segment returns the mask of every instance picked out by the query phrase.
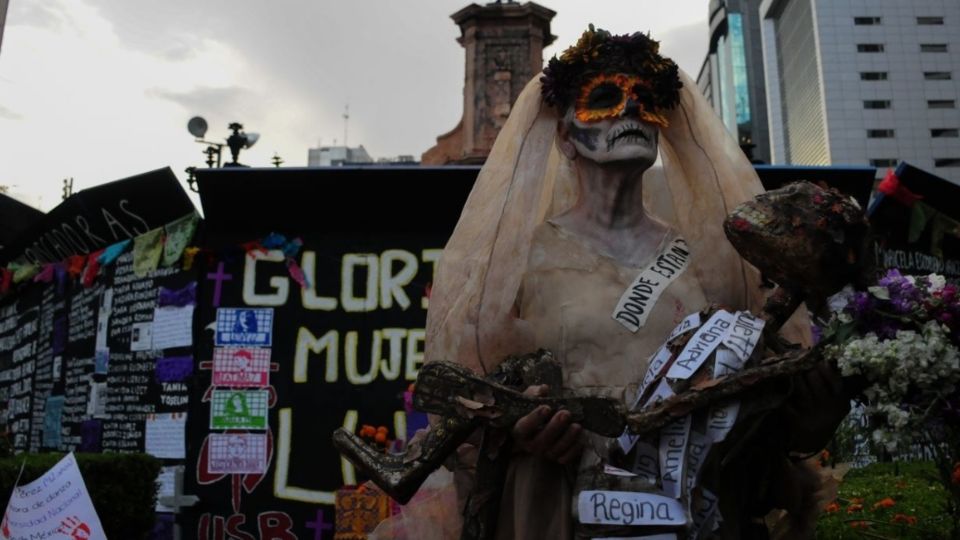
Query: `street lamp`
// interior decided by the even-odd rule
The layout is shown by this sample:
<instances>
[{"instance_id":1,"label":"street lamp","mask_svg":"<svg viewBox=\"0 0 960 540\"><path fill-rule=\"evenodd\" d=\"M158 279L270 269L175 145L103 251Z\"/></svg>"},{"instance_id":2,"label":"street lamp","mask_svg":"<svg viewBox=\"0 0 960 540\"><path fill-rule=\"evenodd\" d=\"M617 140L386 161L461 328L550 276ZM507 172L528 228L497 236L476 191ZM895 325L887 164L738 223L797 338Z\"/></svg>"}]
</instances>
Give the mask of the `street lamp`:
<instances>
[{"instance_id":1,"label":"street lamp","mask_svg":"<svg viewBox=\"0 0 960 540\"><path fill-rule=\"evenodd\" d=\"M243 126L236 122L230 123L227 128L233 131L230 136L226 138L226 144L203 140L208 128L208 123L201 117L197 116L190 119L187 126L189 132L195 137L195 141L209 146L203 151L207 155L206 163L210 168L221 167L222 150L225 145L231 150L232 161L222 166L227 167L242 167L238 160L239 154L241 149L252 147L260 137L258 133L243 133Z\"/></svg>"}]
</instances>

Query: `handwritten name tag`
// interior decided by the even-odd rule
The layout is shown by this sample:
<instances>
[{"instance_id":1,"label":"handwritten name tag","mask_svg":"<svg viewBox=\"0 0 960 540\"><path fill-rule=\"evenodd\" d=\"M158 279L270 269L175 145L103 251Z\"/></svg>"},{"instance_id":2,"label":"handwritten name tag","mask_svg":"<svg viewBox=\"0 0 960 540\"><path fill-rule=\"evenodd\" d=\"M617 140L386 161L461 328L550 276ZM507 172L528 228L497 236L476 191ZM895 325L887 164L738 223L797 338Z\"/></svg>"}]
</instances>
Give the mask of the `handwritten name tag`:
<instances>
[{"instance_id":1,"label":"handwritten name tag","mask_svg":"<svg viewBox=\"0 0 960 540\"><path fill-rule=\"evenodd\" d=\"M689 262L690 253L686 242L681 238L675 238L652 263L643 270L622 295L612 315L614 319L632 332L636 332L639 328L643 327L649 315L663 291L684 271Z\"/></svg>"},{"instance_id":2,"label":"handwritten name tag","mask_svg":"<svg viewBox=\"0 0 960 540\"><path fill-rule=\"evenodd\" d=\"M670 351L666 346L662 346L651 359L648 365L648 368L639 388L636 400L631 409L635 408L638 404L645 391L660 372L672 356Z\"/></svg>"},{"instance_id":3,"label":"handwritten name tag","mask_svg":"<svg viewBox=\"0 0 960 540\"><path fill-rule=\"evenodd\" d=\"M699 327L701 324L701 317L699 312L694 312L683 319L673 330L666 341L672 340L678 336Z\"/></svg>"},{"instance_id":4,"label":"handwritten name tag","mask_svg":"<svg viewBox=\"0 0 960 540\"><path fill-rule=\"evenodd\" d=\"M748 359L757 345L765 324L765 321L745 311L741 311L736 313L733 325L723 340L723 344L730 348L744 362Z\"/></svg>"},{"instance_id":5,"label":"handwritten name tag","mask_svg":"<svg viewBox=\"0 0 960 540\"><path fill-rule=\"evenodd\" d=\"M704 534L714 529L716 513L717 509L718 497L708 490L704 488L700 492L699 496L695 499L692 510L693 516L693 525L690 537L691 540L695 540Z\"/></svg>"},{"instance_id":6,"label":"handwritten name tag","mask_svg":"<svg viewBox=\"0 0 960 540\"><path fill-rule=\"evenodd\" d=\"M724 440L733 427L737 418L740 406L740 402L734 402L724 406L714 407L710 408L707 420L707 435L714 443L718 443Z\"/></svg>"},{"instance_id":7,"label":"handwritten name tag","mask_svg":"<svg viewBox=\"0 0 960 540\"><path fill-rule=\"evenodd\" d=\"M696 485L702 467L706 460L713 442L704 435L695 431L691 431L687 453L686 470L686 481L688 490L692 490Z\"/></svg>"},{"instance_id":8,"label":"handwritten name tag","mask_svg":"<svg viewBox=\"0 0 960 540\"><path fill-rule=\"evenodd\" d=\"M744 361L739 358L735 352L722 345L716 349L713 376L715 378L731 374L738 372L742 368Z\"/></svg>"},{"instance_id":9,"label":"handwritten name tag","mask_svg":"<svg viewBox=\"0 0 960 540\"><path fill-rule=\"evenodd\" d=\"M650 493L611 491L582 491L578 498L578 512L580 523L587 524L631 525L685 525L687 522L685 510L679 501L660 495Z\"/></svg>"},{"instance_id":10,"label":"handwritten name tag","mask_svg":"<svg viewBox=\"0 0 960 540\"><path fill-rule=\"evenodd\" d=\"M664 493L675 498L680 497L685 476L686 457L692 419L689 414L683 418L675 421L661 429L659 449L661 479Z\"/></svg>"},{"instance_id":11,"label":"handwritten name tag","mask_svg":"<svg viewBox=\"0 0 960 540\"><path fill-rule=\"evenodd\" d=\"M733 324L734 314L719 309L708 320L691 338L674 362L667 374L667 378L678 379L688 379L704 363L709 356L721 343Z\"/></svg>"},{"instance_id":12,"label":"handwritten name tag","mask_svg":"<svg viewBox=\"0 0 960 540\"><path fill-rule=\"evenodd\" d=\"M636 445L635 459L633 465L633 472L639 476L654 482L659 478L658 451L654 446L643 441L638 441Z\"/></svg>"},{"instance_id":13,"label":"handwritten name tag","mask_svg":"<svg viewBox=\"0 0 960 540\"><path fill-rule=\"evenodd\" d=\"M675 395L672 389L665 379L661 379L660 383L646 402L642 408L645 408L659 404L662 401ZM626 428L623 433L618 439L621 448L625 454L629 452L640 436L631 432Z\"/></svg>"}]
</instances>

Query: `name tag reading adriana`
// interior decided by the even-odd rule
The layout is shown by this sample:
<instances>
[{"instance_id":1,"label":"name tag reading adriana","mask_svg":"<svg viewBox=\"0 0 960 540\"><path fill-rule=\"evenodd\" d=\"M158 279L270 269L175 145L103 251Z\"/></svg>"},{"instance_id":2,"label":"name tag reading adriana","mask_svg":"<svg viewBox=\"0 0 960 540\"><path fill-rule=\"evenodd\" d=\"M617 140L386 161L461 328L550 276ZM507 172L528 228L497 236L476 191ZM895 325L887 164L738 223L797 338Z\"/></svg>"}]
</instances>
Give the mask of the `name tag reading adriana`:
<instances>
[{"instance_id":1,"label":"name tag reading adriana","mask_svg":"<svg viewBox=\"0 0 960 540\"><path fill-rule=\"evenodd\" d=\"M682 238L675 238L666 248L652 263L643 270L622 295L612 315L614 319L632 332L636 332L639 328L643 327L649 315L663 291L684 271L688 264L690 256L687 244Z\"/></svg>"},{"instance_id":2,"label":"name tag reading adriana","mask_svg":"<svg viewBox=\"0 0 960 540\"><path fill-rule=\"evenodd\" d=\"M628 525L676 525L681 526L686 524L686 513L680 501L665 496L649 493L613 491L582 491L578 498L578 511L580 523L587 524Z\"/></svg>"}]
</instances>

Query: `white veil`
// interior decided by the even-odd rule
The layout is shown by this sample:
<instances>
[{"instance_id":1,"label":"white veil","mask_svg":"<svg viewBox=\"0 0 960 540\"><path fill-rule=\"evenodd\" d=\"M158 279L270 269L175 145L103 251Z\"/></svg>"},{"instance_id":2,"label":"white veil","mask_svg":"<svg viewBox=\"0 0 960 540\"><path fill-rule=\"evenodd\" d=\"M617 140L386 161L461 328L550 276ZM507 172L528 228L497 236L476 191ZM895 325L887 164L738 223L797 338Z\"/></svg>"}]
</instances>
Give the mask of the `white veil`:
<instances>
[{"instance_id":1,"label":"white veil","mask_svg":"<svg viewBox=\"0 0 960 540\"><path fill-rule=\"evenodd\" d=\"M451 360L484 374L510 354L529 353L537 348L524 321L518 318L515 305L535 227L570 207L576 199L577 182L572 163L559 152L555 144L558 112L542 101L539 76L526 85L502 129L466 203L458 223L439 261L428 311L426 335L426 361ZM661 130L660 147L664 182L643 182L646 200L672 201L673 224L691 247L691 264L708 300L738 309L761 307L762 297L758 272L740 258L723 234L722 221L733 207L763 191L755 171L691 79L681 71L680 104L666 114L670 126ZM663 219L670 213L653 211Z\"/></svg>"}]
</instances>

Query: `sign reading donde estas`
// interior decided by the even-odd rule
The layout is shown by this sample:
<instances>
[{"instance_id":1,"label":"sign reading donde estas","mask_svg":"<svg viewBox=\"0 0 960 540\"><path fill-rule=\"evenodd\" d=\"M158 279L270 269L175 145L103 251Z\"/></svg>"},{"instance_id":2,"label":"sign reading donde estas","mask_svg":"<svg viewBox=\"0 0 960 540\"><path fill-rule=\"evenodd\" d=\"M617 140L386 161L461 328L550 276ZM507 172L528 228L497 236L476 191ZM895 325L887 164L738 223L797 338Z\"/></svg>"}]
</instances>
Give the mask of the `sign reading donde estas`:
<instances>
[{"instance_id":1,"label":"sign reading donde estas","mask_svg":"<svg viewBox=\"0 0 960 540\"><path fill-rule=\"evenodd\" d=\"M0 538L7 540L38 540L51 539L90 540L105 540L106 536L86 488L74 455L70 453L40 478L28 484L14 488L0 527Z\"/></svg>"},{"instance_id":2,"label":"sign reading donde estas","mask_svg":"<svg viewBox=\"0 0 960 540\"><path fill-rule=\"evenodd\" d=\"M681 238L675 238L654 261L641 272L622 295L613 313L612 317L633 333L645 325L646 320L660 296L672 282L684 271L689 261L689 252L686 242Z\"/></svg>"}]
</instances>

